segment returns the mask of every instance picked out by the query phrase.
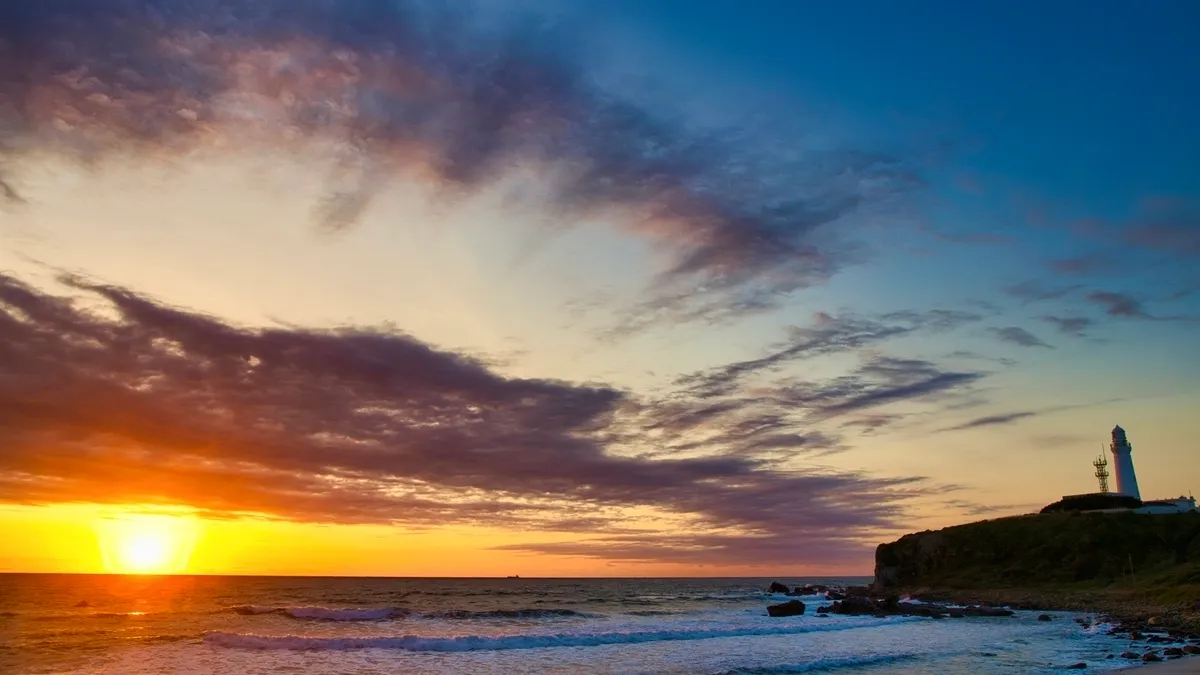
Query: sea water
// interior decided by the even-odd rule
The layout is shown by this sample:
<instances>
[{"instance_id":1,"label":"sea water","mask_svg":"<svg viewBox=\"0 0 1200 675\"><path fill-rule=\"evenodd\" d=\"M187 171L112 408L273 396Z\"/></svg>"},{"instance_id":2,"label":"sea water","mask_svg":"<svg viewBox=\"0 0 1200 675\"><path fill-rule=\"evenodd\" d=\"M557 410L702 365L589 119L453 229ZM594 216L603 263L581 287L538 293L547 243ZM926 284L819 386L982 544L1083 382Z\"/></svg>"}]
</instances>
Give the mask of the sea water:
<instances>
[{"instance_id":1,"label":"sea water","mask_svg":"<svg viewBox=\"0 0 1200 675\"><path fill-rule=\"evenodd\" d=\"M140 577L51 575L0 575L0 673L128 674L161 673L256 675L270 673L452 674L569 673L628 674L914 673L1029 674L1057 672L1071 663L1086 662L1090 670L1120 667L1128 662L1107 657L1128 647L1129 642L1107 635L1104 625L1080 625L1073 614L1057 614L1054 621L1041 623L1033 612L1018 612L1015 617L950 619L817 616L822 597L802 597L809 611L800 617L769 618L765 606L787 599L765 592L772 579L387 579L266 577ZM783 583L862 584L866 579L791 579Z\"/></svg>"}]
</instances>

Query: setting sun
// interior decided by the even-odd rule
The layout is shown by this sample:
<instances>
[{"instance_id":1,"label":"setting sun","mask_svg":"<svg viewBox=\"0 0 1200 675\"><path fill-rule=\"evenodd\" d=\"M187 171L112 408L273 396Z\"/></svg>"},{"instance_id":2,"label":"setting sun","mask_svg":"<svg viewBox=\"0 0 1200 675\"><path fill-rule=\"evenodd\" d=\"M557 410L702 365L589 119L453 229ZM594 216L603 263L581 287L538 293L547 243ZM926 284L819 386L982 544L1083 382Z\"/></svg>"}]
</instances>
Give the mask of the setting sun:
<instances>
[{"instance_id":1,"label":"setting sun","mask_svg":"<svg viewBox=\"0 0 1200 675\"><path fill-rule=\"evenodd\" d=\"M196 525L193 518L165 515L132 514L105 519L98 522L97 531L104 566L109 572L124 574L154 574L177 573L186 570L196 539Z\"/></svg>"}]
</instances>

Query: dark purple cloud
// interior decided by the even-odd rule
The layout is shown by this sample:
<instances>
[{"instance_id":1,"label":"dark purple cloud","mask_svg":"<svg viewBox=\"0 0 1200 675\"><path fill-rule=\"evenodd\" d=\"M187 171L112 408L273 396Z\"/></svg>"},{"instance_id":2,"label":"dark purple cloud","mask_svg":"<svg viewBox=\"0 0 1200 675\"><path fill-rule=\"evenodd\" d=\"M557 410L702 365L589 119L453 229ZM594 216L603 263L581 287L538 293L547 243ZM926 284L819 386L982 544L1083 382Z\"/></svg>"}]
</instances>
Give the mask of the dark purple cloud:
<instances>
[{"instance_id":1,"label":"dark purple cloud","mask_svg":"<svg viewBox=\"0 0 1200 675\"><path fill-rule=\"evenodd\" d=\"M679 384L698 397L716 397L732 393L747 379L764 374L771 374L796 361L838 353L854 351L879 344L887 340L921 331L946 331L983 318L975 313L953 310L932 310L926 311L904 310L873 317L848 315L834 316L822 312L815 315L810 326L795 326L790 329L788 341L762 357L732 363L707 371L691 374L679 380Z\"/></svg>"},{"instance_id":2,"label":"dark purple cloud","mask_svg":"<svg viewBox=\"0 0 1200 675\"><path fill-rule=\"evenodd\" d=\"M1103 273L1121 273L1125 269L1112 256L1102 253L1093 253L1074 257L1055 259L1050 262L1051 269L1056 272L1067 275L1091 275Z\"/></svg>"},{"instance_id":3,"label":"dark purple cloud","mask_svg":"<svg viewBox=\"0 0 1200 675\"><path fill-rule=\"evenodd\" d=\"M1089 301L1104 307L1105 314L1111 317L1136 318L1150 318L1143 308L1141 301L1136 299L1129 295L1122 293L1103 291L1093 291L1086 296Z\"/></svg>"},{"instance_id":4,"label":"dark purple cloud","mask_svg":"<svg viewBox=\"0 0 1200 675\"><path fill-rule=\"evenodd\" d=\"M1005 294L1028 303L1061 299L1082 288L1080 285L1049 287L1044 286L1034 281L1028 281L1003 288Z\"/></svg>"},{"instance_id":5,"label":"dark purple cloud","mask_svg":"<svg viewBox=\"0 0 1200 675\"><path fill-rule=\"evenodd\" d=\"M1087 317L1072 316L1066 317L1049 315L1045 315L1040 318L1046 322L1052 325L1061 333L1078 337L1083 337L1086 330L1094 324L1094 320Z\"/></svg>"},{"instance_id":6,"label":"dark purple cloud","mask_svg":"<svg viewBox=\"0 0 1200 675\"><path fill-rule=\"evenodd\" d=\"M990 328L989 330L998 340L1008 343L1024 347L1031 347L1054 348L1026 329L1016 326L1006 326L1008 327Z\"/></svg>"},{"instance_id":7,"label":"dark purple cloud","mask_svg":"<svg viewBox=\"0 0 1200 675\"><path fill-rule=\"evenodd\" d=\"M1122 227L1123 243L1191 257L1200 256L1200 204L1185 199L1169 198L1157 198L1144 201L1140 215Z\"/></svg>"},{"instance_id":8,"label":"dark purple cloud","mask_svg":"<svg viewBox=\"0 0 1200 675\"><path fill-rule=\"evenodd\" d=\"M1012 424L1031 417L1119 402L1127 399L1114 398L1076 404L1067 404L1048 407L1037 410L1018 411L975 418L962 423L936 430L940 432L957 431L977 428Z\"/></svg>"},{"instance_id":9,"label":"dark purple cloud","mask_svg":"<svg viewBox=\"0 0 1200 675\"><path fill-rule=\"evenodd\" d=\"M16 171L24 157L54 154L96 164L112 154L182 155L198 147L244 147L251 142L296 147L321 142L338 149L337 177L317 211L324 228L351 227L379 190L392 180L419 180L453 196L487 186L518 167L537 169L549 189L545 206L567 223L609 213L671 257L637 316L671 320L709 320L773 307L792 291L821 283L857 258L838 231L881 212L922 183L907 161L862 148L806 152L802 139L756 138L748 129L698 129L684 121L663 117L597 86L577 52L576 26L557 26L533 16L484 20L471 4L368 0L49 0L33 3L4 3L0 11L0 155ZM8 174L2 190L16 196L19 174Z\"/></svg>"},{"instance_id":10,"label":"dark purple cloud","mask_svg":"<svg viewBox=\"0 0 1200 675\"><path fill-rule=\"evenodd\" d=\"M996 415L978 417L963 423L942 429L941 431L954 431L971 429L983 427L1005 425L1038 415L1038 412L1030 411L1022 411Z\"/></svg>"},{"instance_id":11,"label":"dark purple cloud","mask_svg":"<svg viewBox=\"0 0 1200 675\"><path fill-rule=\"evenodd\" d=\"M469 523L523 530L586 527L589 532L654 541L656 536L628 532L626 509L649 506L727 539L691 550L691 562L727 562L741 537L793 561L821 561L843 549L869 559L868 533L894 527L904 518L904 501L925 489L919 479L874 477L850 472L784 470L779 458L836 448L839 441L790 415L803 403L813 415L841 414L948 388L969 376L944 374L919 363L874 360L862 366L856 385L838 380L823 396L815 386L801 402L797 383L771 394L769 405L743 397L720 403L677 395L665 401L643 400L610 387L501 376L482 361L432 347L400 332L378 329L307 330L299 328L246 329L158 303L128 290L71 277L63 281L87 303L47 293L0 274L0 502L32 504L66 502L182 504L227 517L252 513L299 521L425 525ZM667 547L658 559L675 559Z\"/></svg>"}]
</instances>

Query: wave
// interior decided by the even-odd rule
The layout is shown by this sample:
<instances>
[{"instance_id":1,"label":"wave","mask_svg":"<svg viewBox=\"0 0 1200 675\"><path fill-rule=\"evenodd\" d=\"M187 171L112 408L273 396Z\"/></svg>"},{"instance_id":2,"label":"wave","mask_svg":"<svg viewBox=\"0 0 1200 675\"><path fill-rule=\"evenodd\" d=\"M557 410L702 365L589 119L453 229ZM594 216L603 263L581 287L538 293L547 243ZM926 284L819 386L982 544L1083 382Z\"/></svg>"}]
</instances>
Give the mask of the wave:
<instances>
[{"instance_id":1,"label":"wave","mask_svg":"<svg viewBox=\"0 0 1200 675\"><path fill-rule=\"evenodd\" d=\"M289 607L278 607L247 605L231 607L232 612L248 616L274 614L282 615L295 619L330 621L377 621L408 616L412 611L405 608L390 607L376 608L345 608L341 609L309 606Z\"/></svg>"},{"instance_id":2,"label":"wave","mask_svg":"<svg viewBox=\"0 0 1200 675\"><path fill-rule=\"evenodd\" d=\"M377 649L422 652L452 652L489 651L565 647L581 647L673 641L684 641L736 637L785 635L844 630L879 624L878 620L871 623L862 622L798 626L754 627L719 629L672 630L578 634L535 634L527 635L435 637L408 635L389 637L349 637L273 636L219 632L211 632L204 635L205 642L221 647L256 650L343 651L362 649Z\"/></svg>"},{"instance_id":3,"label":"wave","mask_svg":"<svg viewBox=\"0 0 1200 675\"><path fill-rule=\"evenodd\" d=\"M894 663L912 659L917 655L910 654L901 654L899 655L883 655L871 657L819 660L802 664L760 667L751 667L737 668L725 672L720 675L785 675L795 673L819 672L836 670L844 668L856 668L865 666Z\"/></svg>"},{"instance_id":4,"label":"wave","mask_svg":"<svg viewBox=\"0 0 1200 675\"><path fill-rule=\"evenodd\" d=\"M482 611L454 610L438 611L420 614L420 618L433 619L468 620L487 619L539 619L562 618L594 618L600 615L565 609L517 609L515 610L496 610Z\"/></svg>"},{"instance_id":5,"label":"wave","mask_svg":"<svg viewBox=\"0 0 1200 675\"><path fill-rule=\"evenodd\" d=\"M525 609L476 611L466 610L447 610L416 613L412 609L395 607L371 608L331 608L307 606L301 607L280 607L243 605L230 608L233 612L249 616L275 614L302 620L335 621L379 621L402 618L414 618L440 620L534 619L574 618L593 618L597 615L566 609L547 609L537 608Z\"/></svg>"}]
</instances>

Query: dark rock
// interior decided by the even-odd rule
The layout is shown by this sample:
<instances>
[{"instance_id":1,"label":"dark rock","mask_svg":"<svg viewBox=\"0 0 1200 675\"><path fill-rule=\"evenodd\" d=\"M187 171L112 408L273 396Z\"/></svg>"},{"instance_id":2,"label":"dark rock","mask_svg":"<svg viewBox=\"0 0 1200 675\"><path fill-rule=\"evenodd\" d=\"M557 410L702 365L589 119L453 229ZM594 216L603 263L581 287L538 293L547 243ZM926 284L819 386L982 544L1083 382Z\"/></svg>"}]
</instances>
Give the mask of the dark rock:
<instances>
[{"instance_id":1,"label":"dark rock","mask_svg":"<svg viewBox=\"0 0 1200 675\"><path fill-rule=\"evenodd\" d=\"M827 614L830 610L830 606L826 605L822 605L816 609L816 613L821 614Z\"/></svg>"},{"instance_id":2,"label":"dark rock","mask_svg":"<svg viewBox=\"0 0 1200 675\"><path fill-rule=\"evenodd\" d=\"M1129 639L1134 640L1141 640L1146 638L1141 632L1136 631L1132 631L1129 636Z\"/></svg>"},{"instance_id":3,"label":"dark rock","mask_svg":"<svg viewBox=\"0 0 1200 675\"><path fill-rule=\"evenodd\" d=\"M979 656L986 657L994 657L998 655L996 653L986 652L982 652Z\"/></svg>"},{"instance_id":4,"label":"dark rock","mask_svg":"<svg viewBox=\"0 0 1200 675\"><path fill-rule=\"evenodd\" d=\"M838 591L829 590L825 594L826 599L833 601L838 600L842 600L846 598L846 594Z\"/></svg>"},{"instance_id":5,"label":"dark rock","mask_svg":"<svg viewBox=\"0 0 1200 675\"><path fill-rule=\"evenodd\" d=\"M888 613L881 611L876 611L873 616L876 618L886 618L890 615Z\"/></svg>"},{"instance_id":6,"label":"dark rock","mask_svg":"<svg viewBox=\"0 0 1200 675\"><path fill-rule=\"evenodd\" d=\"M788 593L790 589L786 586L778 582L772 582L768 590L769 593Z\"/></svg>"},{"instance_id":7,"label":"dark rock","mask_svg":"<svg viewBox=\"0 0 1200 675\"><path fill-rule=\"evenodd\" d=\"M1141 657L1140 655L1134 652L1130 651L1125 651L1120 654L1121 658L1133 660L1140 659Z\"/></svg>"},{"instance_id":8,"label":"dark rock","mask_svg":"<svg viewBox=\"0 0 1200 675\"><path fill-rule=\"evenodd\" d=\"M86 600L82 600L75 604L74 606L78 608L83 608L90 607L90 605Z\"/></svg>"},{"instance_id":9,"label":"dark rock","mask_svg":"<svg viewBox=\"0 0 1200 675\"><path fill-rule=\"evenodd\" d=\"M1163 656L1170 657L1180 657L1184 655L1184 651L1180 648L1176 647L1170 647L1163 650Z\"/></svg>"},{"instance_id":10,"label":"dark rock","mask_svg":"<svg viewBox=\"0 0 1200 675\"><path fill-rule=\"evenodd\" d=\"M1160 656L1155 652L1148 652L1141 656L1141 660L1144 662L1156 662L1162 660Z\"/></svg>"},{"instance_id":11,"label":"dark rock","mask_svg":"<svg viewBox=\"0 0 1200 675\"><path fill-rule=\"evenodd\" d=\"M792 600L779 604L767 606L768 615L772 617L782 617L803 615L805 611L806 607L804 603L798 600Z\"/></svg>"},{"instance_id":12,"label":"dark rock","mask_svg":"<svg viewBox=\"0 0 1200 675\"><path fill-rule=\"evenodd\" d=\"M950 609L947 614L952 618L965 618L967 614L960 609Z\"/></svg>"},{"instance_id":13,"label":"dark rock","mask_svg":"<svg viewBox=\"0 0 1200 675\"><path fill-rule=\"evenodd\" d=\"M1154 643L1171 643L1175 641L1171 638L1157 635L1153 635L1145 639L1147 642Z\"/></svg>"},{"instance_id":14,"label":"dark rock","mask_svg":"<svg viewBox=\"0 0 1200 675\"><path fill-rule=\"evenodd\" d=\"M1016 615L1013 611L1002 607L988 606L970 606L962 609L967 616L982 617L1010 617Z\"/></svg>"},{"instance_id":15,"label":"dark rock","mask_svg":"<svg viewBox=\"0 0 1200 675\"><path fill-rule=\"evenodd\" d=\"M1083 662L1079 662L1074 664L1064 667L1064 669L1087 669L1087 664Z\"/></svg>"},{"instance_id":16,"label":"dark rock","mask_svg":"<svg viewBox=\"0 0 1200 675\"><path fill-rule=\"evenodd\" d=\"M865 615L869 614L873 615L877 610L875 604L867 598L863 597L847 597L846 599L832 603L829 610L831 613L847 615Z\"/></svg>"},{"instance_id":17,"label":"dark rock","mask_svg":"<svg viewBox=\"0 0 1200 675\"><path fill-rule=\"evenodd\" d=\"M1200 654L1200 646L1190 644L1183 647L1182 650L1184 654L1193 655Z\"/></svg>"},{"instance_id":18,"label":"dark rock","mask_svg":"<svg viewBox=\"0 0 1200 675\"><path fill-rule=\"evenodd\" d=\"M1104 658L1109 659L1113 659L1114 657L1114 655L1110 653Z\"/></svg>"},{"instance_id":19,"label":"dark rock","mask_svg":"<svg viewBox=\"0 0 1200 675\"><path fill-rule=\"evenodd\" d=\"M1039 621L1046 622L1052 621L1052 617L1050 615L1046 614L1042 614L1037 617L1038 622Z\"/></svg>"}]
</instances>

